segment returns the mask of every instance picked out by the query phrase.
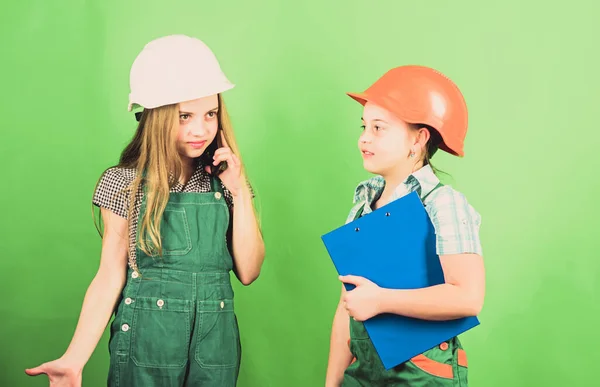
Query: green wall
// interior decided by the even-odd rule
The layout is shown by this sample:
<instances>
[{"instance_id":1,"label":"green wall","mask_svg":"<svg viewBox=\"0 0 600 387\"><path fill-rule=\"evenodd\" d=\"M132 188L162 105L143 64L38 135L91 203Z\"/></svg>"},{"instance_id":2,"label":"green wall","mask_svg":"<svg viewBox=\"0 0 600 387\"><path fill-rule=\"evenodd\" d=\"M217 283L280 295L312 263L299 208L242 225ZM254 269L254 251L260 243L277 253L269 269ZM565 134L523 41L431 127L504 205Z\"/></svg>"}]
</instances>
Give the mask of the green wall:
<instances>
[{"instance_id":1,"label":"green wall","mask_svg":"<svg viewBox=\"0 0 600 387\"><path fill-rule=\"evenodd\" d=\"M6 3L0 15L2 43L0 157L1 166L0 237L2 249L0 264L0 386L47 386L46 377L30 378L22 370L62 355L73 333L86 287L97 269L101 244L92 222L90 204L93 188L104 168L114 164L136 125L127 105L129 67L145 42L164 34L185 33L204 39L213 49L236 88L225 95L247 167L258 196L268 255L260 279L250 287L235 286L244 353L239 387L322 386L326 369L330 325L341 287L319 236L344 223L355 185L366 177L357 148L361 108L343 93L363 89L394 65L413 63L437 67L457 82L465 94L471 115L464 160L440 154L433 161L453 176L445 181L465 193L483 217L482 235L487 272L487 296L480 327L461 336L469 355L472 386L589 386L596 377L598 333L600 261L595 250L598 237L598 119L600 7L595 1L546 2L406 1L246 1L71 1L54 2L37 0ZM105 386L108 361L106 334L84 371L84 387Z\"/></svg>"}]
</instances>

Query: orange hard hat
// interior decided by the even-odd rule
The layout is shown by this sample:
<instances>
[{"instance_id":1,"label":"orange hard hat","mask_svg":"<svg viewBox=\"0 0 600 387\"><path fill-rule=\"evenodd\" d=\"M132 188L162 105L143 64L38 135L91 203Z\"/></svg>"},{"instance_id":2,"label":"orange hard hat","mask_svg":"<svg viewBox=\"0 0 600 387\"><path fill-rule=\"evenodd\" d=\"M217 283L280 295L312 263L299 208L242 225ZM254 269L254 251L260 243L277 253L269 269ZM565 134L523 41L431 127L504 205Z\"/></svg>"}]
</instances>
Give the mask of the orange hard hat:
<instances>
[{"instance_id":1,"label":"orange hard hat","mask_svg":"<svg viewBox=\"0 0 600 387\"><path fill-rule=\"evenodd\" d=\"M442 138L439 148L449 153L460 157L464 156L464 141L466 136L468 124L468 115L466 103L462 94L456 85L448 78L437 70L428 67L415 65L407 65L394 68L387 72L365 91L361 93L346 93L352 98L364 105L369 101L384 108L407 123L416 124L425 124L437 130Z\"/></svg>"}]
</instances>

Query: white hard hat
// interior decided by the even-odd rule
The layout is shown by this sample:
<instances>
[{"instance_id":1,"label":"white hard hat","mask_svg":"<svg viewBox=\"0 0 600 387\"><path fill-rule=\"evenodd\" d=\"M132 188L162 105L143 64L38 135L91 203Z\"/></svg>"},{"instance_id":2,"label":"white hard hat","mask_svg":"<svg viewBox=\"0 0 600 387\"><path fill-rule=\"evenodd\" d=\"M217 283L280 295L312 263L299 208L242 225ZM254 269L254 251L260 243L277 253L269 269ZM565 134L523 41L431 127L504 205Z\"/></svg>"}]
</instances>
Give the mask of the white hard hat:
<instances>
[{"instance_id":1,"label":"white hard hat","mask_svg":"<svg viewBox=\"0 0 600 387\"><path fill-rule=\"evenodd\" d=\"M184 35L170 35L153 40L146 45L136 58L131 68L130 75L130 89L128 110L131 111L136 106L151 108L192 100L221 93L234 87L221 70L218 60L208 46L200 40Z\"/></svg>"}]
</instances>

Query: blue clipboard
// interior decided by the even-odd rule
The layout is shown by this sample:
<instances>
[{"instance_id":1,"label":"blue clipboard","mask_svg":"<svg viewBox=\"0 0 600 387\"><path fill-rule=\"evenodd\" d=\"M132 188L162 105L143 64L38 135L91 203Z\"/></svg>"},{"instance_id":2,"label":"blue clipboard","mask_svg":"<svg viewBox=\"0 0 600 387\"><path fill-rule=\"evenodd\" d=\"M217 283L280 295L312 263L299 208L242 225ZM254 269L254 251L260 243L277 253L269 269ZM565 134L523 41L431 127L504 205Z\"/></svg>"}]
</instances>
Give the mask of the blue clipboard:
<instances>
[{"instance_id":1,"label":"blue clipboard","mask_svg":"<svg viewBox=\"0 0 600 387\"><path fill-rule=\"evenodd\" d=\"M414 289L432 286L444 283L444 275L436 250L435 229L417 192L412 192L366 215L344 225L326 234L321 237L339 275L355 275L364 277L381 287L396 289ZM429 321L391 314L381 314L363 322L374 346L385 368L390 369L478 325L479 321L477 317L469 317L446 321ZM352 290L354 285L344 284L347 290Z\"/></svg>"}]
</instances>

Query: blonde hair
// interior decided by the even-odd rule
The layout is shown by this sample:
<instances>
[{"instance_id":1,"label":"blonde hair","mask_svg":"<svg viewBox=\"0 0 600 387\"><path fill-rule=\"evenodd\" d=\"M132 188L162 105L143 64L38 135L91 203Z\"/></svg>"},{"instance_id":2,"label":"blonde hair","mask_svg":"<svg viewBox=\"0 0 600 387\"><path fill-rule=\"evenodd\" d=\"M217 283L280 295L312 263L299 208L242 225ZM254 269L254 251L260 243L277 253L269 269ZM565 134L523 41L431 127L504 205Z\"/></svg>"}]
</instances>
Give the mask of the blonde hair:
<instances>
[{"instance_id":1,"label":"blonde hair","mask_svg":"<svg viewBox=\"0 0 600 387\"><path fill-rule=\"evenodd\" d=\"M120 198L128 201L128 228L131 233L133 222L133 216L138 192L142 189L146 196L145 211L138 226L137 241L141 250L149 256L162 256L162 245L160 235L160 227L162 216L168 201L171 188L176 184L183 170L183 163L176 147L176 140L179 128L179 104L173 104L152 109L144 109L134 137L122 152L119 163L116 167L136 169L136 176L129 186L125 188L125 195ZM230 118L227 111L222 97L219 93L218 98L219 109L218 114L218 124L231 150L240 159L242 176L246 178L246 173L235 137ZM219 131L214 140L200 158L207 165L213 165L208 160L212 161L212 153L208 150L216 145L215 149L222 146ZM95 226L102 237L99 225ZM218 175L221 171L213 170ZM255 214L257 210L253 207Z\"/></svg>"}]
</instances>

